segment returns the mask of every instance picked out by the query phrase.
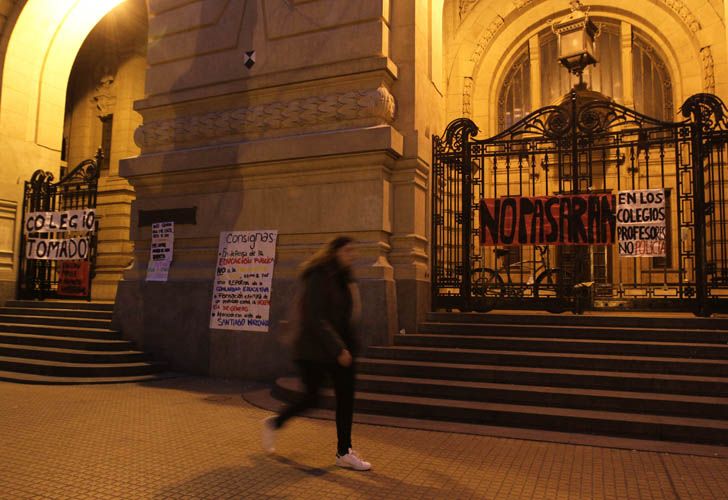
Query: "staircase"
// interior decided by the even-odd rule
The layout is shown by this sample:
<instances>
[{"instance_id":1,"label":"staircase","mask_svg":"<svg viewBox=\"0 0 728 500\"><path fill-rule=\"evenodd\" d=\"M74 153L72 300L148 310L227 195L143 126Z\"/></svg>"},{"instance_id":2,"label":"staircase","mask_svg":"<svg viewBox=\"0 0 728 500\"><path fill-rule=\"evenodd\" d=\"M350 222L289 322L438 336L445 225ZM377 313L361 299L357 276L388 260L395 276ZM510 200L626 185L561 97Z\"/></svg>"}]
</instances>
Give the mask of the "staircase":
<instances>
[{"instance_id":1,"label":"staircase","mask_svg":"<svg viewBox=\"0 0 728 500\"><path fill-rule=\"evenodd\" d=\"M101 383L135 382L156 379L164 368L164 364L152 361L144 353L134 349L132 343L121 338L120 332L111 329L113 304L75 301L9 301L5 307L0 307L0 379L25 383L52 384Z\"/></svg>"},{"instance_id":2,"label":"staircase","mask_svg":"<svg viewBox=\"0 0 728 500\"><path fill-rule=\"evenodd\" d=\"M416 334L396 335L392 346L374 346L358 361L357 410L361 412L403 417L644 439L720 445L728 445L728 318L696 318L678 314L644 317L627 314L553 315L521 312L496 314L430 313ZM276 381L274 396L288 400L295 398L300 391L297 379L287 376ZM322 406L333 408L333 393L329 390L322 395Z\"/></svg>"}]
</instances>

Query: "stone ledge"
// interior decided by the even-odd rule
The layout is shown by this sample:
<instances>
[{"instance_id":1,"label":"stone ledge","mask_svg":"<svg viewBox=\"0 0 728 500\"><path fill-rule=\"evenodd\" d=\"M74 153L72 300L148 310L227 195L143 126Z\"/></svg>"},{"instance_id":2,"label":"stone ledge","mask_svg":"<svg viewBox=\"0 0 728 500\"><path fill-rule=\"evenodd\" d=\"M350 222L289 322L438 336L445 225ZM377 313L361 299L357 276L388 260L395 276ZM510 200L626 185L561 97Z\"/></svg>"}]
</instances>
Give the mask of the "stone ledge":
<instances>
[{"instance_id":1,"label":"stone ledge","mask_svg":"<svg viewBox=\"0 0 728 500\"><path fill-rule=\"evenodd\" d=\"M120 161L120 173L123 177L132 178L137 176L227 167L258 163L266 163L327 156L359 154L376 151L386 151L394 157L400 157L403 152L403 136L395 129L387 125L367 128L343 130L314 134L303 134L278 138L209 147L189 149L153 154L143 154L138 157Z\"/></svg>"}]
</instances>

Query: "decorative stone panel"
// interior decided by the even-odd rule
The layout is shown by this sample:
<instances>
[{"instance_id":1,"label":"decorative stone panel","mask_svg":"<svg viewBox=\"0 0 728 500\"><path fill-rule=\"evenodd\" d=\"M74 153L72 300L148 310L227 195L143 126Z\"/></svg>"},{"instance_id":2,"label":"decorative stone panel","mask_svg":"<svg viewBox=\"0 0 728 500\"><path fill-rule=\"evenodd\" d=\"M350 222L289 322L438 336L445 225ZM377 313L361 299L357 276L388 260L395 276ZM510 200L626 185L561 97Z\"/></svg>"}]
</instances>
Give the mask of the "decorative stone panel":
<instances>
[{"instance_id":1,"label":"decorative stone panel","mask_svg":"<svg viewBox=\"0 0 728 500\"><path fill-rule=\"evenodd\" d=\"M700 50L702 66L703 68L703 87L705 92L710 93L715 93L715 84L714 61L711 48L709 45Z\"/></svg>"},{"instance_id":2,"label":"decorative stone panel","mask_svg":"<svg viewBox=\"0 0 728 500\"><path fill-rule=\"evenodd\" d=\"M393 122L395 110L395 100L387 88L381 86L375 89L345 92L281 102L275 102L255 106L149 122L138 128L135 134L135 141L143 149L162 145L192 143L197 141L278 130L298 128L360 120L369 118L380 124L387 124Z\"/></svg>"}]
</instances>

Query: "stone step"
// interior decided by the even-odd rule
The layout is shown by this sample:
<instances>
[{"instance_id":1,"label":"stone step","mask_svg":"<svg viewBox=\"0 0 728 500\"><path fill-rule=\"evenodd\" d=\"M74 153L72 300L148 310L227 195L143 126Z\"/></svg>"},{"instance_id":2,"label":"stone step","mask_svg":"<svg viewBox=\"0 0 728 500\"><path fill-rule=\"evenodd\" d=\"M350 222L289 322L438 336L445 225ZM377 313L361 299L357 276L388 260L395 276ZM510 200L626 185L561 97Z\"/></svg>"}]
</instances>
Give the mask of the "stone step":
<instances>
[{"instance_id":1,"label":"stone step","mask_svg":"<svg viewBox=\"0 0 728 500\"><path fill-rule=\"evenodd\" d=\"M0 332L0 343L44 347L101 351L116 350L133 350L134 342L117 338L92 338L82 337L38 335L23 333Z\"/></svg>"},{"instance_id":2,"label":"stone step","mask_svg":"<svg viewBox=\"0 0 728 500\"><path fill-rule=\"evenodd\" d=\"M635 438L702 443L716 445L728 444L728 421L715 419L679 417L672 416L565 408L450 399L421 397L397 394L384 394L361 391L357 392L355 404L356 411L410 418L422 418L480 424L555 430L577 433L597 434ZM297 379L285 377L277 380L274 389L275 396L288 401L301 397L301 389ZM325 389L320 399L321 407L332 408L336 405L332 389Z\"/></svg>"},{"instance_id":3,"label":"stone step","mask_svg":"<svg viewBox=\"0 0 728 500\"><path fill-rule=\"evenodd\" d=\"M147 361L148 357L143 352L130 350L110 350L104 351L32 346L0 343L0 357L27 358L38 360L55 361L71 363L95 363L99 364L122 363L134 363Z\"/></svg>"},{"instance_id":4,"label":"stone step","mask_svg":"<svg viewBox=\"0 0 728 500\"><path fill-rule=\"evenodd\" d=\"M179 376L168 372L162 372L146 375L128 376L106 377L59 377L27 373L0 371L0 380L8 381L17 383L55 385L97 384L139 383L166 379Z\"/></svg>"},{"instance_id":5,"label":"stone step","mask_svg":"<svg viewBox=\"0 0 728 500\"><path fill-rule=\"evenodd\" d=\"M14 307L0 307L0 315L29 316L36 316L40 314L46 317L81 317L89 319L107 320L111 320L113 316L113 311L109 310L89 310L50 308Z\"/></svg>"},{"instance_id":6,"label":"stone step","mask_svg":"<svg viewBox=\"0 0 728 500\"><path fill-rule=\"evenodd\" d=\"M549 352L534 352L411 346L376 346L367 348L367 357L374 358L449 363L479 364L490 365L566 369L589 370L620 372L657 373L691 375L710 377L728 377L728 361L717 359L694 359L675 357L629 356Z\"/></svg>"},{"instance_id":7,"label":"stone step","mask_svg":"<svg viewBox=\"0 0 728 500\"><path fill-rule=\"evenodd\" d=\"M63 326L43 325L19 323L0 323L0 332L24 333L36 335L43 335L60 337L62 336L84 338L109 339L116 339L120 338L120 333L116 330L105 328L92 328L69 326Z\"/></svg>"},{"instance_id":8,"label":"stone step","mask_svg":"<svg viewBox=\"0 0 728 500\"><path fill-rule=\"evenodd\" d=\"M45 300L41 301L35 300L13 300L5 302L5 307L17 308L54 309L73 309L82 310L109 311L113 311L114 303L109 302L66 300Z\"/></svg>"},{"instance_id":9,"label":"stone step","mask_svg":"<svg viewBox=\"0 0 728 500\"><path fill-rule=\"evenodd\" d=\"M728 395L728 377L708 377L654 373L639 373L523 367L396 360L362 357L357 360L358 371L363 374L444 379L528 385L547 385L555 387L567 387L678 394L714 396Z\"/></svg>"},{"instance_id":10,"label":"stone step","mask_svg":"<svg viewBox=\"0 0 728 500\"><path fill-rule=\"evenodd\" d=\"M87 328L110 329L111 325L111 319L98 319L82 317L60 316L34 315L35 316L25 315L4 314L0 310L0 323L9 324L9 323L38 325L47 326L65 326ZM75 311L79 313L83 313L83 311Z\"/></svg>"},{"instance_id":11,"label":"stone step","mask_svg":"<svg viewBox=\"0 0 728 500\"><path fill-rule=\"evenodd\" d=\"M0 371L28 373L56 377L110 377L147 375L162 371L165 367L165 363L155 362L111 363L75 363L6 356L0 356Z\"/></svg>"},{"instance_id":12,"label":"stone step","mask_svg":"<svg viewBox=\"0 0 728 500\"><path fill-rule=\"evenodd\" d=\"M454 400L499 403L622 412L652 414L728 420L728 397L680 395L594 389L553 387L542 385L521 385L509 383L496 383L426 378L362 374L357 377L357 389L369 393L398 394L409 396Z\"/></svg>"},{"instance_id":13,"label":"stone step","mask_svg":"<svg viewBox=\"0 0 728 500\"><path fill-rule=\"evenodd\" d=\"M580 327L591 326L600 326L612 328L633 328L706 330L721 330L728 331L728 316L719 316L706 318L698 317L685 313L625 312L616 313L598 312L590 311L582 315L575 315L570 313L554 314L538 311L494 311L487 313L433 312L426 314L426 322L446 323L505 324L557 326L565 327L570 326Z\"/></svg>"},{"instance_id":14,"label":"stone step","mask_svg":"<svg viewBox=\"0 0 728 500\"><path fill-rule=\"evenodd\" d=\"M426 334L394 335L394 345L401 346L434 347L539 352L622 355L627 356L645 356L668 357L686 356L692 358L728 360L728 344L723 344L629 341L616 340L572 339L532 337L514 337Z\"/></svg>"},{"instance_id":15,"label":"stone step","mask_svg":"<svg viewBox=\"0 0 728 500\"><path fill-rule=\"evenodd\" d=\"M159 379L167 364L150 360L146 353L134 349L132 342L122 339L120 332L110 327L113 314L113 303L74 301L10 301L0 311L0 379L23 383L50 384L101 383L135 382Z\"/></svg>"},{"instance_id":16,"label":"stone step","mask_svg":"<svg viewBox=\"0 0 728 500\"><path fill-rule=\"evenodd\" d=\"M456 322L446 323L424 322L418 326L417 334L432 334L484 336L533 337L608 340L623 340L657 342L718 343L728 344L728 330L669 328L624 327L617 328L604 326L547 324L539 325L512 323L472 323Z\"/></svg>"}]
</instances>

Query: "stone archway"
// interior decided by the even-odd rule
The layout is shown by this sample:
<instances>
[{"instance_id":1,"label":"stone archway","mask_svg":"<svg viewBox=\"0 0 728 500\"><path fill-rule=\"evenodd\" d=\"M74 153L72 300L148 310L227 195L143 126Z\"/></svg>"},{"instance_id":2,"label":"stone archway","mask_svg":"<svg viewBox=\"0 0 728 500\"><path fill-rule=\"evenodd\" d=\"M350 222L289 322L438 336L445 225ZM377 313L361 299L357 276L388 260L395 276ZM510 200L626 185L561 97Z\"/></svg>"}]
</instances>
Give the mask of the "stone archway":
<instances>
[{"instance_id":1,"label":"stone archway","mask_svg":"<svg viewBox=\"0 0 728 500\"><path fill-rule=\"evenodd\" d=\"M2 68L0 87L0 167L3 173L0 183L0 299L8 299L14 295L17 263L18 239L18 219L21 207L23 181L39 168L52 172L57 178L60 168L68 82L77 55L87 37L103 17L127 0L18 0L12 9L7 21L0 48ZM127 183L112 182L107 188L121 205L115 209L115 232L128 230L128 206L132 192ZM95 298L111 299L115 290L115 286L98 288ZM125 264L118 262L114 266L123 268Z\"/></svg>"},{"instance_id":2,"label":"stone archway","mask_svg":"<svg viewBox=\"0 0 728 500\"><path fill-rule=\"evenodd\" d=\"M445 3L445 72L448 77L448 90L447 117L448 121L460 116L470 116L490 133L494 133L496 127L495 106L499 86L517 49L528 36L540 30L548 20L557 18L568 11L568 2L564 0L520 0L506 3L487 0L452 0ZM652 0L636 4L627 0L584 1L595 17L601 15L632 23L651 37L665 54L672 74L678 103L693 93L706 91L721 94L727 84L725 75L715 73L718 68L714 61L722 59L725 49L725 28L722 20L706 0Z\"/></svg>"}]
</instances>

